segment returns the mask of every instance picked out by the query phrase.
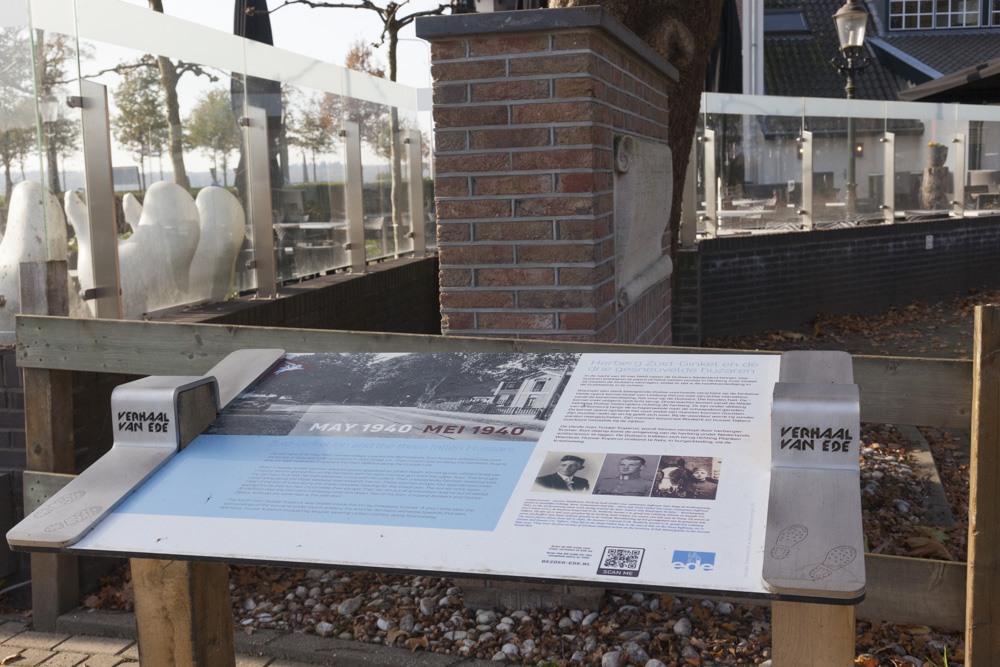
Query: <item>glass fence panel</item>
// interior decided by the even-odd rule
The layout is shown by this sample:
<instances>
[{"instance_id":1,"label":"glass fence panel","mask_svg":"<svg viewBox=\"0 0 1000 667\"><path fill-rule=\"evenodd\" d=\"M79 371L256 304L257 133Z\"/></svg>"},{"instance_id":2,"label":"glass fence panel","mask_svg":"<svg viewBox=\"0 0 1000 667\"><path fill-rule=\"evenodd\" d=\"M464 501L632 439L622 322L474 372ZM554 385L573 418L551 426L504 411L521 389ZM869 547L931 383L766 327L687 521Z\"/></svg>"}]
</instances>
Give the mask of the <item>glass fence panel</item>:
<instances>
[{"instance_id":1,"label":"glass fence panel","mask_svg":"<svg viewBox=\"0 0 1000 667\"><path fill-rule=\"evenodd\" d=\"M700 234L711 232L712 207L705 197L714 192L718 234L788 229L833 227L876 223L885 219L887 209L893 209L897 221L961 213L975 215L991 206L1000 208L1000 150L1000 109L984 106L705 94L702 103L704 130L699 126L699 136L706 141L696 144L697 204ZM803 178L811 178L812 202L803 202ZM848 183L856 183L856 198L848 198ZM886 186L887 171L891 171L892 189ZM884 143L887 133L893 134L890 142Z\"/></svg>"},{"instance_id":2,"label":"glass fence panel","mask_svg":"<svg viewBox=\"0 0 1000 667\"><path fill-rule=\"evenodd\" d=\"M408 138L410 132L419 132L420 125L416 113L395 109L398 116L397 129L395 134L396 148L400 161L398 191L392 193L392 213L395 250L397 254L412 252L414 248L413 237L413 224L414 216L425 216L425 210L411 211L411 188L423 188L423 170L420 166L421 182L411 183L411 154L418 146L410 144Z\"/></svg>"},{"instance_id":3,"label":"glass fence panel","mask_svg":"<svg viewBox=\"0 0 1000 667\"><path fill-rule=\"evenodd\" d=\"M288 159L282 161L283 185L273 192L275 217L275 250L279 282L306 277L349 266L350 258L346 249L348 229L345 180L346 176L344 148L339 133L342 125L344 98L340 95L286 83L282 87L282 102L284 106L282 133L284 147L280 153Z\"/></svg>"},{"instance_id":4,"label":"glass fence panel","mask_svg":"<svg viewBox=\"0 0 1000 667\"><path fill-rule=\"evenodd\" d=\"M62 199L66 179L64 157L78 130L72 111L59 103L58 94L65 98L66 65L71 64L74 51L72 42L59 34L36 33L30 29L27 6L23 0L13 0L0 5L0 162L4 183L0 196L0 231L4 232L0 246L1 270L0 285L0 342L11 343L15 314L20 310L18 262L67 258L67 238ZM36 120L39 106L44 107L48 121L41 132ZM43 68L36 82L34 62Z\"/></svg>"},{"instance_id":5,"label":"glass fence panel","mask_svg":"<svg viewBox=\"0 0 1000 667\"><path fill-rule=\"evenodd\" d=\"M884 191L882 177L884 160L880 141L885 131L885 119L881 117L859 118L850 116L833 115L829 116L805 116L805 127L813 135L813 200L811 204L814 225L819 228L846 226L866 221L880 221L882 217L882 195Z\"/></svg>"},{"instance_id":6,"label":"glass fence panel","mask_svg":"<svg viewBox=\"0 0 1000 667\"><path fill-rule=\"evenodd\" d=\"M366 260L374 261L393 256L395 252L394 219L394 204L398 203L400 212L406 198L403 190L400 157L394 141L393 123L394 119L393 108L387 105L372 103L360 103L349 108L347 118L358 123L361 130L363 177L363 200Z\"/></svg>"},{"instance_id":7,"label":"glass fence panel","mask_svg":"<svg viewBox=\"0 0 1000 667\"><path fill-rule=\"evenodd\" d=\"M896 163L896 217L906 219L930 214L947 215L956 196L956 176L959 172L958 160L961 152L957 148L955 140L959 132L965 133L967 123L951 119L926 118L909 120L912 131L904 133L897 132L895 149Z\"/></svg>"},{"instance_id":8,"label":"glass fence panel","mask_svg":"<svg viewBox=\"0 0 1000 667\"><path fill-rule=\"evenodd\" d=\"M744 114L708 113L705 119L706 127L714 131L714 142L699 144L701 167L698 172L700 197L705 197L704 180L713 176L704 172L705 150L714 150L717 225L719 234L741 233L751 230L769 230L798 228L797 210L801 203L802 160L798 140L801 130L801 118L798 114L784 115L778 110L770 114Z\"/></svg>"},{"instance_id":9,"label":"glass fence panel","mask_svg":"<svg viewBox=\"0 0 1000 667\"><path fill-rule=\"evenodd\" d=\"M1000 211L1000 121L969 121L969 138L968 142L969 166L966 194L966 208L978 211Z\"/></svg>"},{"instance_id":10,"label":"glass fence panel","mask_svg":"<svg viewBox=\"0 0 1000 667\"><path fill-rule=\"evenodd\" d=\"M196 302L221 299L257 284L247 262L253 255L248 213L249 201L247 154L240 123L254 95L247 95L242 68L241 39L138 7L98 0L77 0L80 77L105 86L107 90L114 190L122 215L118 254L123 316L130 320Z\"/></svg>"}]
</instances>

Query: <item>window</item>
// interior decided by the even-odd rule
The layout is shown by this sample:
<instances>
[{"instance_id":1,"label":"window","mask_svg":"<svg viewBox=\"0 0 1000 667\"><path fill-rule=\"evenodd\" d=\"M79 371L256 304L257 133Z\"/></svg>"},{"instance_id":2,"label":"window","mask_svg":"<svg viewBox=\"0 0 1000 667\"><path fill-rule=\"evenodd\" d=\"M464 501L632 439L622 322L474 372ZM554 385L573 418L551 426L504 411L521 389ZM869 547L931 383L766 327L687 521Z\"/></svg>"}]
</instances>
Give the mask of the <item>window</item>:
<instances>
[{"instance_id":1,"label":"window","mask_svg":"<svg viewBox=\"0 0 1000 667\"><path fill-rule=\"evenodd\" d=\"M992 6L990 10L990 19L991 25L1000 27L1000 0L992 0Z\"/></svg>"},{"instance_id":2,"label":"window","mask_svg":"<svg viewBox=\"0 0 1000 667\"><path fill-rule=\"evenodd\" d=\"M543 391L546 383L544 380L535 381L532 391L537 392Z\"/></svg>"},{"instance_id":3,"label":"window","mask_svg":"<svg viewBox=\"0 0 1000 667\"><path fill-rule=\"evenodd\" d=\"M980 0L891 0L889 4L890 30L905 30L964 27L978 27L981 23L981 7ZM1000 20L1000 0L992 0L994 21Z\"/></svg>"},{"instance_id":4,"label":"window","mask_svg":"<svg viewBox=\"0 0 1000 667\"><path fill-rule=\"evenodd\" d=\"M531 396L533 397L528 397L524 404L525 409L526 408L530 408L534 406L535 402L535 397Z\"/></svg>"},{"instance_id":5,"label":"window","mask_svg":"<svg viewBox=\"0 0 1000 667\"><path fill-rule=\"evenodd\" d=\"M764 11L764 31L768 36L777 35L810 35L811 31L808 26L805 15L802 9L783 9L777 10L769 9Z\"/></svg>"}]
</instances>

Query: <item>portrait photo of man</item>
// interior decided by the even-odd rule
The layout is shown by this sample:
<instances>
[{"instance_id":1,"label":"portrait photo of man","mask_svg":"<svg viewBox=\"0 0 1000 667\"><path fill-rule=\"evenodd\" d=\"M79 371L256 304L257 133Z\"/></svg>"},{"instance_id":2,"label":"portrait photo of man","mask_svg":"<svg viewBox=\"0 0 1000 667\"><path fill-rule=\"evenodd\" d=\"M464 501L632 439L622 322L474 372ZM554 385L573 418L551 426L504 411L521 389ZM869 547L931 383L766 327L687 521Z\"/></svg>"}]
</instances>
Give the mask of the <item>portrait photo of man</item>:
<instances>
[{"instance_id":1,"label":"portrait photo of man","mask_svg":"<svg viewBox=\"0 0 1000 667\"><path fill-rule=\"evenodd\" d=\"M601 476L595 486L593 493L599 495L637 496L644 497L649 496L654 482L654 473L647 473L647 457L636 455L609 455L601 472ZM653 456L649 469L655 471L658 457Z\"/></svg>"},{"instance_id":2,"label":"portrait photo of man","mask_svg":"<svg viewBox=\"0 0 1000 667\"><path fill-rule=\"evenodd\" d=\"M560 456L555 464L555 471L550 474L537 477L533 490L563 491L576 492L588 492L590 488L589 480L576 474L585 468L587 462L584 457L572 454L568 454ZM551 469L551 464L548 460L542 470Z\"/></svg>"}]
</instances>

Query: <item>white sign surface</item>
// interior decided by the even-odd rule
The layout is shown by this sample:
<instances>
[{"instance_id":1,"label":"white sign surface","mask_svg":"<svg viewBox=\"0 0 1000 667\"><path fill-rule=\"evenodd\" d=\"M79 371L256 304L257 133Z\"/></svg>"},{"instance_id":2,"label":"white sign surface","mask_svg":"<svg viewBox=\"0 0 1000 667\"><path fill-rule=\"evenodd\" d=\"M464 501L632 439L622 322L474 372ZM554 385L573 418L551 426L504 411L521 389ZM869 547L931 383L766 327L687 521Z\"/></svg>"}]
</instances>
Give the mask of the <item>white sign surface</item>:
<instances>
[{"instance_id":1,"label":"white sign surface","mask_svg":"<svg viewBox=\"0 0 1000 667\"><path fill-rule=\"evenodd\" d=\"M587 581L607 584L760 593L770 469L771 396L779 371L779 356L552 354L289 354L284 364L242 396L206 431L75 546L74 550L264 562L353 566Z\"/></svg>"}]
</instances>

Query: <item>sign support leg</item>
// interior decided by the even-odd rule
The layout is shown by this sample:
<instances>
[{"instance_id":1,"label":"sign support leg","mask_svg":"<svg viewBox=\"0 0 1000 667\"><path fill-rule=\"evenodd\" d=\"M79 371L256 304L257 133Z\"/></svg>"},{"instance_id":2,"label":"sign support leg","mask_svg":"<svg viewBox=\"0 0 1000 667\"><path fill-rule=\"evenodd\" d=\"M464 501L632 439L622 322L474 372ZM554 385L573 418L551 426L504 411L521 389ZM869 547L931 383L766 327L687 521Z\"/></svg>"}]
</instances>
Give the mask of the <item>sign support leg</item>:
<instances>
[{"instance_id":1,"label":"sign support leg","mask_svg":"<svg viewBox=\"0 0 1000 667\"><path fill-rule=\"evenodd\" d=\"M235 656L230 602L228 568L226 564L144 559L131 559L131 568L135 594L135 607L139 638L140 661L144 667L183 667L235 665Z\"/></svg>"},{"instance_id":2,"label":"sign support leg","mask_svg":"<svg viewBox=\"0 0 1000 667\"><path fill-rule=\"evenodd\" d=\"M1000 537L997 523L1000 512L1000 455L1000 354L1000 308L994 306L976 307L974 332L972 422L966 604L966 666L975 667L997 664L1000 654L1000 607L996 592L1000 576L1000 557L997 553Z\"/></svg>"},{"instance_id":3,"label":"sign support leg","mask_svg":"<svg viewBox=\"0 0 1000 667\"><path fill-rule=\"evenodd\" d=\"M843 606L773 601L772 606L772 651L774 667L799 667L803 665L814 667L841 667L854 664L855 650L855 607L850 605Z\"/></svg>"},{"instance_id":4,"label":"sign support leg","mask_svg":"<svg viewBox=\"0 0 1000 667\"><path fill-rule=\"evenodd\" d=\"M26 368L23 372L25 405L26 469L43 473L75 474L72 417L72 372ZM76 606L79 601L77 556L33 553L31 557L33 628L39 631L55 631L58 616ZM20 297L22 314L68 315L67 265L65 261L22 263L20 267ZM26 503L25 512L35 509Z\"/></svg>"}]
</instances>

